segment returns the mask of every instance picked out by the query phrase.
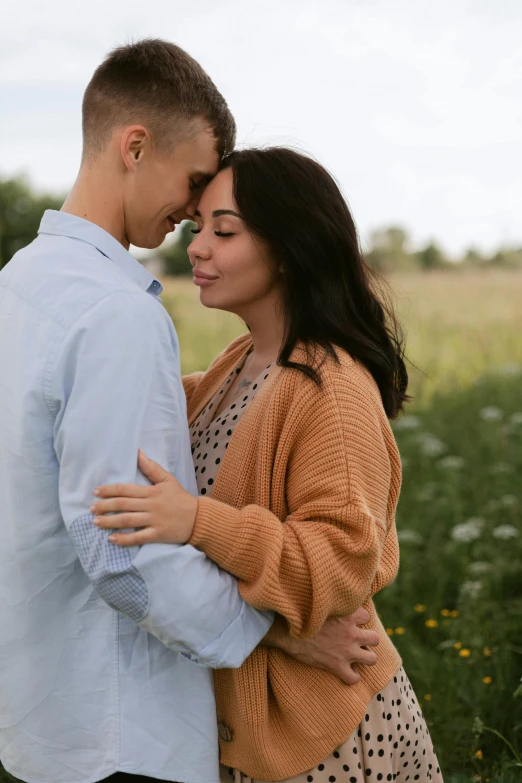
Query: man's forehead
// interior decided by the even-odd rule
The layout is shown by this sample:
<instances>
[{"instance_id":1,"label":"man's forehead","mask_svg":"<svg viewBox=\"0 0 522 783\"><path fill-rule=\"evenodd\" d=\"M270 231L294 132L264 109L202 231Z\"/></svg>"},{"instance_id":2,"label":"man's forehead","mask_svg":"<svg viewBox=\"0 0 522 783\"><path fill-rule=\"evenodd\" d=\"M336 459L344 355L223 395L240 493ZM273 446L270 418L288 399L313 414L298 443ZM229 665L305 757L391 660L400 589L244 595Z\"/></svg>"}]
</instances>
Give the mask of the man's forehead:
<instances>
[{"instance_id":1,"label":"man's forehead","mask_svg":"<svg viewBox=\"0 0 522 783\"><path fill-rule=\"evenodd\" d=\"M194 174L196 174L201 178L207 178L209 181L216 174L219 168L220 157L216 147L215 137L207 131L201 131L193 141L191 152L191 162L194 169Z\"/></svg>"}]
</instances>

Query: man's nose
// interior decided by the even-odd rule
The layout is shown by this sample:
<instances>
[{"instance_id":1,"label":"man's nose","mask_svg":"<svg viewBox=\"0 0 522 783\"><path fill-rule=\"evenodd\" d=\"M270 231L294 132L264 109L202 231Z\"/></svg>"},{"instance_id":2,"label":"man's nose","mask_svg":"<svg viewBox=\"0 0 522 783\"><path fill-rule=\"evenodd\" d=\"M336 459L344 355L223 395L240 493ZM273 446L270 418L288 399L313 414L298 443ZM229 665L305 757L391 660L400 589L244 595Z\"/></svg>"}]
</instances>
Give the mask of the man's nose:
<instances>
[{"instance_id":1,"label":"man's nose","mask_svg":"<svg viewBox=\"0 0 522 783\"><path fill-rule=\"evenodd\" d=\"M195 216L201 193L196 192L189 201L186 205L184 210L185 214L184 219L193 220Z\"/></svg>"},{"instance_id":2,"label":"man's nose","mask_svg":"<svg viewBox=\"0 0 522 783\"><path fill-rule=\"evenodd\" d=\"M193 221L194 220L197 203L193 202L189 202L185 208L184 213L184 219L192 220Z\"/></svg>"}]
</instances>

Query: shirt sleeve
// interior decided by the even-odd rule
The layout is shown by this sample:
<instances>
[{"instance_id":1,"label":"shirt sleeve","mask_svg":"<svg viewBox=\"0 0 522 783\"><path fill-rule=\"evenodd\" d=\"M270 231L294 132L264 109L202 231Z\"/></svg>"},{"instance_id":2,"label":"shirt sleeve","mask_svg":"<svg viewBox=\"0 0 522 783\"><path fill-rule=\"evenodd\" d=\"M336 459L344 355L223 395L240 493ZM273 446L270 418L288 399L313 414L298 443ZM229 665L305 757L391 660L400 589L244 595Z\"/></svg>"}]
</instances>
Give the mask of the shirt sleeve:
<instances>
[{"instance_id":1,"label":"shirt sleeve","mask_svg":"<svg viewBox=\"0 0 522 783\"><path fill-rule=\"evenodd\" d=\"M137 469L137 453L139 446L153 459L170 469L194 495L196 486L190 471L183 475L184 447L188 449L185 401L180 380L177 344L169 329L161 304L149 295L116 292L97 303L70 328L46 375L46 398L55 418L54 444L59 466L59 499L62 516L85 573L103 599L172 649L197 663L214 668L240 666L265 635L273 620L272 613L255 611L240 598L236 579L191 546L151 545L123 549L108 542L108 532L95 528L89 509L95 499L92 493L97 485L111 483L148 483Z\"/></svg>"}]
</instances>

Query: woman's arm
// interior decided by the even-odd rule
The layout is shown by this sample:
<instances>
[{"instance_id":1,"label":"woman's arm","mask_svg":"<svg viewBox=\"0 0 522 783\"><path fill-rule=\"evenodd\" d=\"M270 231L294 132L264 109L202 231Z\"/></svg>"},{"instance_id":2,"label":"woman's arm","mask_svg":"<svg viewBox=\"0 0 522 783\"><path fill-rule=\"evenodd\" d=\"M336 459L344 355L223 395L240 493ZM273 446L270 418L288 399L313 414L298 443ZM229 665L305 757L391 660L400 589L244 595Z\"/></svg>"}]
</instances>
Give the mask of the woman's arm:
<instances>
[{"instance_id":1,"label":"woman's arm","mask_svg":"<svg viewBox=\"0 0 522 783\"><path fill-rule=\"evenodd\" d=\"M220 566L240 579L240 593L248 603L259 609L271 608L285 617L294 637L315 636L328 617L350 615L367 600L371 594L394 578L398 563L398 549L394 523L394 514L400 487L400 466L396 445L373 386L362 377L360 369L352 382L343 384L342 389L322 389L293 402L293 415L299 418L298 434L287 465L285 490L289 514L283 522L266 508L256 505L238 509L210 498L185 499L172 476L151 473L146 463L140 467L157 485L145 489L152 492L151 522L136 519L147 530L129 536L133 543L152 541L188 542L201 549ZM126 510L124 506L105 501L102 511ZM131 516L123 515L120 526L131 527ZM116 517L109 517L105 526L115 526ZM120 493L109 487L105 497ZM146 510L143 505L128 510ZM117 544L128 536L119 535Z\"/></svg>"}]
</instances>

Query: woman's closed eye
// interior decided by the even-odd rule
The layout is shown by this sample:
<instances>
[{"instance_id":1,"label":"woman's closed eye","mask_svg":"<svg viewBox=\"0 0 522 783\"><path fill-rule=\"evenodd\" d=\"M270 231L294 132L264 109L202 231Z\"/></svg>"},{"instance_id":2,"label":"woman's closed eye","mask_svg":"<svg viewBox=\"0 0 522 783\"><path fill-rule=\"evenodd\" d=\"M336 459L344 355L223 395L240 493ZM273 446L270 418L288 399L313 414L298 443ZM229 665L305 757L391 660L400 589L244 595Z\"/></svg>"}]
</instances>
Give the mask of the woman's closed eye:
<instances>
[{"instance_id":1,"label":"woman's closed eye","mask_svg":"<svg viewBox=\"0 0 522 783\"><path fill-rule=\"evenodd\" d=\"M216 230L214 233L216 236L223 237L228 237L233 236L234 232L221 232ZM195 235L199 234L201 230L202 229L191 229L191 233Z\"/></svg>"}]
</instances>

